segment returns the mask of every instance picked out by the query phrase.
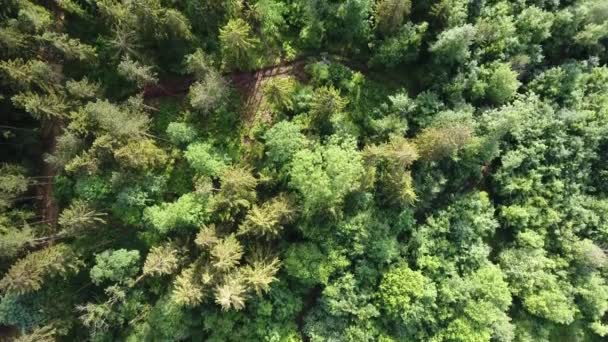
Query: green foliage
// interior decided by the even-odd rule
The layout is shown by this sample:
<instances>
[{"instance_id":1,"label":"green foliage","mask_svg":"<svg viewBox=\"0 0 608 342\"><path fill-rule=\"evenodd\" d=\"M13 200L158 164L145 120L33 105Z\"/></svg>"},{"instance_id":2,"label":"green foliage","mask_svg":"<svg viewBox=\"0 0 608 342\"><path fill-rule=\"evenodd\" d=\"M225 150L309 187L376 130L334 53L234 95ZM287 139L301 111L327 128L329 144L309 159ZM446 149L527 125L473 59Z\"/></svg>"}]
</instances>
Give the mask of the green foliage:
<instances>
[{"instance_id":1,"label":"green foliage","mask_svg":"<svg viewBox=\"0 0 608 342\"><path fill-rule=\"evenodd\" d=\"M153 140L149 139L142 139L135 141L131 141L122 147L115 150L114 153L114 157L118 163L126 167L144 170L163 166L167 161L168 157L162 148L157 147Z\"/></svg>"},{"instance_id":2,"label":"green foliage","mask_svg":"<svg viewBox=\"0 0 608 342\"><path fill-rule=\"evenodd\" d=\"M92 176L88 177L82 177L78 179L74 187L74 192L77 196L84 200L94 202L100 202L106 199L111 191L111 189L106 179L98 176Z\"/></svg>"},{"instance_id":3,"label":"green foliage","mask_svg":"<svg viewBox=\"0 0 608 342\"><path fill-rule=\"evenodd\" d=\"M435 3L431 8L430 13L439 20L443 23L445 23L446 27L450 28L464 24L467 19L469 7L469 2L466 0L441 0Z\"/></svg>"},{"instance_id":4,"label":"green foliage","mask_svg":"<svg viewBox=\"0 0 608 342\"><path fill-rule=\"evenodd\" d=\"M490 248L483 240L493 234L498 225L493 216L494 211L486 193L478 192L457 201L445 210L439 212L437 216L429 217L426 223L415 231L412 238L413 248L417 261L417 266L426 271L437 274L442 272L467 269L474 269L486 263Z\"/></svg>"},{"instance_id":5,"label":"green foliage","mask_svg":"<svg viewBox=\"0 0 608 342\"><path fill-rule=\"evenodd\" d=\"M133 250L120 249L118 250L107 250L95 256L96 261L95 265L90 272L91 280L98 285L107 281L114 283L126 283L130 278L136 274L139 268L138 264L140 258L139 251Z\"/></svg>"},{"instance_id":6,"label":"green foliage","mask_svg":"<svg viewBox=\"0 0 608 342\"><path fill-rule=\"evenodd\" d=\"M156 74L150 66L141 65L138 61L132 60L127 57L121 61L118 65L118 73L125 78L135 83L138 87L142 88L147 85L158 82L158 78Z\"/></svg>"},{"instance_id":7,"label":"green foliage","mask_svg":"<svg viewBox=\"0 0 608 342\"><path fill-rule=\"evenodd\" d=\"M227 166L222 159L209 143L194 143L189 145L184 155L192 168L203 175L215 177L219 176Z\"/></svg>"},{"instance_id":8,"label":"green foliage","mask_svg":"<svg viewBox=\"0 0 608 342\"><path fill-rule=\"evenodd\" d=\"M24 295L10 294L5 294L0 299L0 322L4 325L9 325L18 327L20 330L25 331L39 325L48 317L43 313L38 311L28 310L31 306L40 304L40 302L36 300L35 295L31 294Z\"/></svg>"},{"instance_id":9,"label":"green foliage","mask_svg":"<svg viewBox=\"0 0 608 342\"><path fill-rule=\"evenodd\" d=\"M278 237L284 225L290 222L294 215L294 212L286 197L278 197L264 203L260 206L253 206L247 215L244 221L239 227L238 235L248 234L270 238Z\"/></svg>"},{"instance_id":10,"label":"green foliage","mask_svg":"<svg viewBox=\"0 0 608 342\"><path fill-rule=\"evenodd\" d=\"M520 83L517 79L517 73L511 70L510 65L503 63L501 63L487 69L482 69L482 74L484 78L484 83L477 86L476 84L474 91L478 93L482 96L485 93L488 99L495 104L499 105L504 103L513 98L516 92L519 87Z\"/></svg>"},{"instance_id":11,"label":"green foliage","mask_svg":"<svg viewBox=\"0 0 608 342\"><path fill-rule=\"evenodd\" d=\"M291 179L289 184L302 195L304 211L310 213L325 211L336 214L346 195L356 190L360 187L364 171L361 155L356 149L354 140L348 139L341 141L335 139L327 145L318 146L313 149L303 149L295 154L291 163L289 174Z\"/></svg>"},{"instance_id":12,"label":"green foliage","mask_svg":"<svg viewBox=\"0 0 608 342\"><path fill-rule=\"evenodd\" d=\"M405 19L410 13L412 4L410 0L383 0L376 2L375 11L374 11L377 29L382 33L387 35L399 30Z\"/></svg>"},{"instance_id":13,"label":"green foliage","mask_svg":"<svg viewBox=\"0 0 608 342\"><path fill-rule=\"evenodd\" d=\"M344 268L349 264L348 260L343 256L337 253L337 251L332 251L328 254L324 253L316 244L308 243L303 244L295 244L290 246L286 253L284 260L285 269L290 276L307 285L324 284L328 284L330 276L335 272Z\"/></svg>"},{"instance_id":14,"label":"green foliage","mask_svg":"<svg viewBox=\"0 0 608 342\"><path fill-rule=\"evenodd\" d=\"M295 154L307 145L307 138L301 133L301 129L298 124L288 121L281 121L269 129L265 134L265 146L267 150L266 154L273 163L278 166L283 166L290 162Z\"/></svg>"},{"instance_id":15,"label":"green foliage","mask_svg":"<svg viewBox=\"0 0 608 342\"><path fill-rule=\"evenodd\" d=\"M149 313L142 322L138 323L138 326L133 333L128 336L127 341L133 342L148 339L160 339L169 340L173 339L186 338L192 334L191 327L196 326L195 319L184 309L174 303L166 297L161 297L152 307Z\"/></svg>"},{"instance_id":16,"label":"green foliage","mask_svg":"<svg viewBox=\"0 0 608 342\"><path fill-rule=\"evenodd\" d=\"M257 38L253 38L250 25L242 19L238 18L229 20L224 27L221 28L219 36L222 53L222 62L224 68L231 69L233 68L246 69L252 64L252 51L258 42Z\"/></svg>"},{"instance_id":17,"label":"green foliage","mask_svg":"<svg viewBox=\"0 0 608 342\"><path fill-rule=\"evenodd\" d=\"M379 299L381 306L388 314L398 318L406 325L408 330L414 332L419 329L424 325L433 321L432 311L435 306L435 302L437 295L437 290L433 282L418 271L414 271L406 266L399 266L388 271L383 277L379 287Z\"/></svg>"},{"instance_id":18,"label":"green foliage","mask_svg":"<svg viewBox=\"0 0 608 342\"><path fill-rule=\"evenodd\" d=\"M196 139L197 133L195 129L191 126L185 123L179 122L171 122L167 127L166 132L172 142L177 145L182 145L190 143Z\"/></svg>"},{"instance_id":19,"label":"green foliage","mask_svg":"<svg viewBox=\"0 0 608 342\"><path fill-rule=\"evenodd\" d=\"M206 113L218 108L227 98L228 86L219 73L215 71L208 71L202 79L191 86L189 91L190 105L196 110Z\"/></svg>"},{"instance_id":20,"label":"green foliage","mask_svg":"<svg viewBox=\"0 0 608 342\"><path fill-rule=\"evenodd\" d=\"M300 0L202 1L198 0L62 1L6 0L0 7L0 136L0 324L8 339L27 341L371 341L600 341L608 337L608 163L605 156L608 146L608 6L605 1L581 0L486 1L334 0Z\"/></svg>"},{"instance_id":21,"label":"green foliage","mask_svg":"<svg viewBox=\"0 0 608 342\"><path fill-rule=\"evenodd\" d=\"M463 25L449 29L440 33L436 41L430 46L430 50L437 58L441 62L448 64L448 65L461 63L470 57L470 46L473 42L475 37L476 31L475 27L469 24Z\"/></svg>"},{"instance_id":22,"label":"green foliage","mask_svg":"<svg viewBox=\"0 0 608 342\"><path fill-rule=\"evenodd\" d=\"M186 228L195 226L201 223L206 216L205 207L205 202L195 194L189 193L180 197L174 202L164 203L146 208L144 212L144 219L155 229L160 233L165 234L179 228Z\"/></svg>"},{"instance_id":23,"label":"green foliage","mask_svg":"<svg viewBox=\"0 0 608 342\"><path fill-rule=\"evenodd\" d=\"M408 63L414 61L418 56L424 33L428 30L428 23L423 23L416 25L408 23L401 27L394 36L388 38L380 43L375 54L370 61L371 65L384 66L390 68L396 67L403 63ZM384 1L385 2L392 2L392 0Z\"/></svg>"}]
</instances>

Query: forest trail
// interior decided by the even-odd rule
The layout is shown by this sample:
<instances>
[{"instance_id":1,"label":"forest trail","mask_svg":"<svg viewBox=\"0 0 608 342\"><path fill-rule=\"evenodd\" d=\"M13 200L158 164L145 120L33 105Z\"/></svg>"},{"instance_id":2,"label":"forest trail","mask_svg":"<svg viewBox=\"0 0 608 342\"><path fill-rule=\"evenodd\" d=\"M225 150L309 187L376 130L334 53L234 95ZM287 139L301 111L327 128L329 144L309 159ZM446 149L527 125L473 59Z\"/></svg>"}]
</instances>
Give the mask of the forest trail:
<instances>
[{"instance_id":1,"label":"forest trail","mask_svg":"<svg viewBox=\"0 0 608 342\"><path fill-rule=\"evenodd\" d=\"M251 71L234 71L223 74L242 97L244 101L243 112L243 120L247 123L251 122L262 100L263 91L262 87L265 80L273 77L285 75L291 75L301 80L306 78L304 67L310 62L310 58L301 58L289 62L285 62L275 65ZM177 97L186 95L189 88L195 81L194 76L189 75L185 76L163 79L156 84L147 85L144 89L143 95L146 100L167 96Z\"/></svg>"},{"instance_id":2,"label":"forest trail","mask_svg":"<svg viewBox=\"0 0 608 342\"><path fill-rule=\"evenodd\" d=\"M279 76L291 75L301 80L306 78L306 74L304 68L309 61L306 59L301 59L290 62L282 63L275 66L264 68L249 72L234 72L229 74L231 83L244 98L243 115L243 121L246 123L251 123L258 109L262 102L263 96L263 85L265 80Z\"/></svg>"}]
</instances>

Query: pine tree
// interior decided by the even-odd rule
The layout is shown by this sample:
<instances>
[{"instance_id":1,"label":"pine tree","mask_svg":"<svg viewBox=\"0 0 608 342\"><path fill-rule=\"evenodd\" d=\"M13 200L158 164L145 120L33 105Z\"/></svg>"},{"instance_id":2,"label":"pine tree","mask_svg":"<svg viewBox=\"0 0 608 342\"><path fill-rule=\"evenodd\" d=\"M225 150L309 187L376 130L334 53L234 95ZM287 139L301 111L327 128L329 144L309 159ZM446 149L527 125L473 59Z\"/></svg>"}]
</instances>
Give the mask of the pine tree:
<instances>
[{"instance_id":1,"label":"pine tree","mask_svg":"<svg viewBox=\"0 0 608 342\"><path fill-rule=\"evenodd\" d=\"M223 284L217 286L215 290L215 302L221 306L222 310L227 311L231 309L242 310L245 306L245 296L246 288L241 275L237 273L227 276Z\"/></svg>"},{"instance_id":2,"label":"pine tree","mask_svg":"<svg viewBox=\"0 0 608 342\"><path fill-rule=\"evenodd\" d=\"M238 241L233 233L221 240L211 248L211 252L212 264L218 271L225 272L238 266L243 255L243 248L239 241Z\"/></svg>"},{"instance_id":3,"label":"pine tree","mask_svg":"<svg viewBox=\"0 0 608 342\"><path fill-rule=\"evenodd\" d=\"M411 0L381 0L376 2L375 7L375 19L378 30L382 33L388 35L400 29L406 18L409 14L411 10Z\"/></svg>"},{"instance_id":4,"label":"pine tree","mask_svg":"<svg viewBox=\"0 0 608 342\"><path fill-rule=\"evenodd\" d=\"M16 227L14 223L20 223L23 221L18 221L8 215L4 215L0 214L0 258L9 258L13 257L27 245L35 240L35 232L33 228L26 224L20 227Z\"/></svg>"},{"instance_id":5,"label":"pine tree","mask_svg":"<svg viewBox=\"0 0 608 342\"><path fill-rule=\"evenodd\" d=\"M56 336L58 333L57 329L51 324L49 324L35 329L29 333L20 336L15 339L14 342L56 342Z\"/></svg>"},{"instance_id":6,"label":"pine tree","mask_svg":"<svg viewBox=\"0 0 608 342\"><path fill-rule=\"evenodd\" d=\"M77 233L85 231L94 227L99 224L105 224L106 222L103 217L107 216L106 214L98 212L92 209L87 203L82 200L76 200L71 203L69 207L63 210L59 216L58 223L63 230L64 234L70 235L74 235Z\"/></svg>"},{"instance_id":7,"label":"pine tree","mask_svg":"<svg viewBox=\"0 0 608 342\"><path fill-rule=\"evenodd\" d=\"M195 241L197 245L203 248L210 248L216 245L220 240L217 235L215 225L210 225L208 226L203 226L197 235Z\"/></svg>"},{"instance_id":8,"label":"pine tree","mask_svg":"<svg viewBox=\"0 0 608 342\"><path fill-rule=\"evenodd\" d=\"M87 117L97 124L101 131L119 139L134 139L146 135L150 120L146 113L127 107L122 108L105 100L98 100L95 102L91 102L86 105L83 110Z\"/></svg>"},{"instance_id":9,"label":"pine tree","mask_svg":"<svg viewBox=\"0 0 608 342\"><path fill-rule=\"evenodd\" d=\"M364 151L364 155L369 163L372 163L378 170L376 173L381 185L379 191L380 193L384 193L389 201L394 204L403 204L412 205L417 198L414 189L411 174L407 169L414 161L418 159L418 152L415 145L403 137L399 136L393 135L388 142L384 144L367 146Z\"/></svg>"},{"instance_id":10,"label":"pine tree","mask_svg":"<svg viewBox=\"0 0 608 342\"><path fill-rule=\"evenodd\" d=\"M35 86L47 92L53 89L57 86L60 77L52 67L47 63L43 61L35 59L25 61L21 58L17 58L12 60L0 61L0 69L14 82L13 87L19 90L28 89Z\"/></svg>"},{"instance_id":11,"label":"pine tree","mask_svg":"<svg viewBox=\"0 0 608 342\"><path fill-rule=\"evenodd\" d=\"M422 159L427 160L437 160L442 158L451 156L471 141L473 137L473 129L467 123L454 123L454 125L442 127L432 127L424 129L415 139L415 143Z\"/></svg>"},{"instance_id":12,"label":"pine tree","mask_svg":"<svg viewBox=\"0 0 608 342\"><path fill-rule=\"evenodd\" d=\"M96 53L95 48L89 45L81 43L78 39L70 38L66 33L59 33L51 31L48 31L35 38L39 41L51 45L54 49L58 51L68 60L77 60L83 62L92 62L96 57Z\"/></svg>"},{"instance_id":13,"label":"pine tree","mask_svg":"<svg viewBox=\"0 0 608 342\"><path fill-rule=\"evenodd\" d=\"M114 151L114 156L117 162L125 167L144 171L161 167L167 162L168 157L164 150L157 146L152 139L141 139L139 140L129 141L127 144L119 148Z\"/></svg>"},{"instance_id":14,"label":"pine tree","mask_svg":"<svg viewBox=\"0 0 608 342\"><path fill-rule=\"evenodd\" d=\"M324 133L328 132L331 125L331 119L342 114L348 103L348 100L342 97L337 89L332 86L330 87L323 87L319 88L315 91L315 95L310 105L310 109L309 114L312 127Z\"/></svg>"},{"instance_id":15,"label":"pine tree","mask_svg":"<svg viewBox=\"0 0 608 342\"><path fill-rule=\"evenodd\" d=\"M199 48L193 53L186 56L184 60L184 64L185 66L184 71L188 73L193 74L196 79L200 80L204 79L207 74L213 71L211 63L211 57L206 54L203 50Z\"/></svg>"},{"instance_id":16,"label":"pine tree","mask_svg":"<svg viewBox=\"0 0 608 342\"><path fill-rule=\"evenodd\" d=\"M244 267L242 272L245 280L249 288L253 289L257 295L262 295L262 293L269 291L271 282L278 280L275 276L279 269L280 263L278 258L274 258L271 260L254 260L251 264Z\"/></svg>"},{"instance_id":17,"label":"pine tree","mask_svg":"<svg viewBox=\"0 0 608 342\"><path fill-rule=\"evenodd\" d=\"M176 249L169 245L164 245L162 246L156 246L152 248L146 258L143 268L143 275L159 276L171 274L176 271L179 265L179 261Z\"/></svg>"},{"instance_id":18,"label":"pine tree","mask_svg":"<svg viewBox=\"0 0 608 342\"><path fill-rule=\"evenodd\" d=\"M257 196L255 191L258 181L252 174L250 169L242 167L233 166L226 168L220 176L221 189L213 198L213 211L223 220L232 220L241 210L250 208L255 201Z\"/></svg>"},{"instance_id":19,"label":"pine tree","mask_svg":"<svg viewBox=\"0 0 608 342\"><path fill-rule=\"evenodd\" d=\"M172 299L177 305L192 307L196 306L202 303L203 297L203 290L196 278L196 274L194 265L191 266L183 270L179 276L175 279L172 295Z\"/></svg>"},{"instance_id":20,"label":"pine tree","mask_svg":"<svg viewBox=\"0 0 608 342\"><path fill-rule=\"evenodd\" d=\"M364 156L373 163L386 162L393 166L404 169L410 166L414 161L418 159L418 152L415 146L402 136L393 135L390 138L389 142L384 144L367 146L364 152Z\"/></svg>"},{"instance_id":21,"label":"pine tree","mask_svg":"<svg viewBox=\"0 0 608 342\"><path fill-rule=\"evenodd\" d=\"M195 109L203 113L208 113L218 108L226 98L228 94L228 85L220 73L214 70L208 70L205 74L203 78L192 85L189 90L190 105Z\"/></svg>"},{"instance_id":22,"label":"pine tree","mask_svg":"<svg viewBox=\"0 0 608 342\"><path fill-rule=\"evenodd\" d=\"M252 209L248 211L245 221L239 226L238 235L250 234L269 238L273 238L278 236L282 229L284 224L290 222L293 217L294 212L285 196L279 196L265 203L260 206L254 205Z\"/></svg>"},{"instance_id":23,"label":"pine tree","mask_svg":"<svg viewBox=\"0 0 608 342\"><path fill-rule=\"evenodd\" d=\"M151 66L143 65L137 61L127 57L122 59L118 66L118 73L125 78L133 82L140 88L142 88L147 85L156 83L158 82L158 78L157 74L153 70Z\"/></svg>"},{"instance_id":24,"label":"pine tree","mask_svg":"<svg viewBox=\"0 0 608 342\"><path fill-rule=\"evenodd\" d=\"M0 290L6 293L12 293L23 294L39 290L42 286L45 280L50 277L60 275L64 276L71 272L77 271L81 265L80 261L72 250L67 245L61 244L57 244L38 251L31 252L11 266L11 267L0 281Z\"/></svg>"},{"instance_id":25,"label":"pine tree","mask_svg":"<svg viewBox=\"0 0 608 342\"><path fill-rule=\"evenodd\" d=\"M104 292L109 297L106 301L98 304L92 303L77 306L76 308L81 314L79 318L83 325L88 328L92 339L95 340L97 336L102 336L106 332L114 325L120 322L120 313L117 309L117 305L125 303L127 296L125 288L117 285L113 285L105 288Z\"/></svg>"},{"instance_id":26,"label":"pine tree","mask_svg":"<svg viewBox=\"0 0 608 342\"><path fill-rule=\"evenodd\" d=\"M50 164L57 168L62 168L69 164L77 155L83 148L84 143L77 135L70 131L67 131L56 139L56 144L54 153L45 157L45 162Z\"/></svg>"},{"instance_id":27,"label":"pine tree","mask_svg":"<svg viewBox=\"0 0 608 342\"><path fill-rule=\"evenodd\" d=\"M142 47L138 40L137 32L123 24L124 25L119 24L112 29L113 37L106 40L110 48L115 51L113 58L116 59L120 58L122 59L130 57L142 57L139 51Z\"/></svg>"},{"instance_id":28,"label":"pine tree","mask_svg":"<svg viewBox=\"0 0 608 342\"><path fill-rule=\"evenodd\" d=\"M12 164L0 164L0 208L10 205L11 200L27 191L29 182L25 174L25 168Z\"/></svg>"},{"instance_id":29,"label":"pine tree","mask_svg":"<svg viewBox=\"0 0 608 342\"><path fill-rule=\"evenodd\" d=\"M271 79L264 84L264 89L265 96L272 105L278 110L292 110L294 105L292 97L296 87L296 83L294 79L290 77L276 77Z\"/></svg>"},{"instance_id":30,"label":"pine tree","mask_svg":"<svg viewBox=\"0 0 608 342\"><path fill-rule=\"evenodd\" d=\"M238 18L229 20L227 24L222 28L220 30L220 34L219 36L221 45L223 61L223 66L228 69L235 68L246 68L250 66L252 51L258 42L256 38L251 37L251 28L249 24L242 19Z\"/></svg>"},{"instance_id":31,"label":"pine tree","mask_svg":"<svg viewBox=\"0 0 608 342\"><path fill-rule=\"evenodd\" d=\"M62 94L51 93L47 95L42 95L32 92L23 92L25 93L20 93L12 97L13 104L18 107L22 108L29 113L35 118L40 120L53 118L58 119L67 117L69 106L64 95Z\"/></svg>"}]
</instances>

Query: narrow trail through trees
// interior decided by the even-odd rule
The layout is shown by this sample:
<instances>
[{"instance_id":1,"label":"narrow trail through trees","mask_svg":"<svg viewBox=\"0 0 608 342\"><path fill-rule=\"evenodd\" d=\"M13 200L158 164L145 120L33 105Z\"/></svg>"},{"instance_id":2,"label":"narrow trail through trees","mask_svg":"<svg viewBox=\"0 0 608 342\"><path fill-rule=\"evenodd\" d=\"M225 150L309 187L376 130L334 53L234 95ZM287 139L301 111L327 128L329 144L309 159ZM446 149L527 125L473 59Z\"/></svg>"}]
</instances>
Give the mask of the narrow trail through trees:
<instances>
[{"instance_id":1,"label":"narrow trail through trees","mask_svg":"<svg viewBox=\"0 0 608 342\"><path fill-rule=\"evenodd\" d=\"M262 85L264 80L274 77L284 75L291 75L299 79L305 79L306 77L304 70L305 65L309 62L309 58L302 58L297 60L251 71L235 71L224 74L234 88L243 96L245 105L243 106L244 112L243 120L247 121L251 120L262 99ZM177 77L163 79L159 83L149 85L144 88L143 97L148 100L161 97L172 96L185 96L189 88L195 81L192 75Z\"/></svg>"}]
</instances>

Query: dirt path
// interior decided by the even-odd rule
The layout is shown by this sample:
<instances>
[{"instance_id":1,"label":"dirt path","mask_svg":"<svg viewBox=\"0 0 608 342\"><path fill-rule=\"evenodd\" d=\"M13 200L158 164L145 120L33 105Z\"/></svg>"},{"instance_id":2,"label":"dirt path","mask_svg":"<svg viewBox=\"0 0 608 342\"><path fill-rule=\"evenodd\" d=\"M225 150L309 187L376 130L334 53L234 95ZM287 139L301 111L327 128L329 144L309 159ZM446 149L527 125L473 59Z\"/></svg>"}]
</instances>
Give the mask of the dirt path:
<instances>
[{"instance_id":1,"label":"dirt path","mask_svg":"<svg viewBox=\"0 0 608 342\"><path fill-rule=\"evenodd\" d=\"M304 77L305 74L303 69L307 62L304 58L290 62L287 62L274 66L264 68L253 71L235 71L223 74L239 92L244 95L255 93L261 83L261 81L267 78L282 75L293 74L297 77ZM191 75L185 75L162 79L159 83L148 85L144 88L143 95L145 99L150 99L168 96L182 96L186 95L190 86L195 82L195 78Z\"/></svg>"},{"instance_id":2,"label":"dirt path","mask_svg":"<svg viewBox=\"0 0 608 342\"><path fill-rule=\"evenodd\" d=\"M303 68L312 60L308 58L302 58L297 60L252 71L234 71L223 75L243 98L244 102L242 116L243 122L247 124L252 122L258 109L262 102L263 94L263 84L265 80L276 76L289 75L293 76L300 80L305 80L307 76ZM186 95L190 86L195 82L194 76L189 75L164 79L158 83L146 86L143 91L143 95L146 100L162 97L180 97Z\"/></svg>"},{"instance_id":3,"label":"dirt path","mask_svg":"<svg viewBox=\"0 0 608 342\"><path fill-rule=\"evenodd\" d=\"M232 84L243 97L245 101L243 108L243 120L246 122L251 122L259 107L262 102L263 94L263 87L264 81L270 78L279 76L290 75L302 80L306 78L306 74L304 70L307 61L303 59L296 61L258 70L254 72L240 73L236 73L230 74Z\"/></svg>"}]
</instances>

